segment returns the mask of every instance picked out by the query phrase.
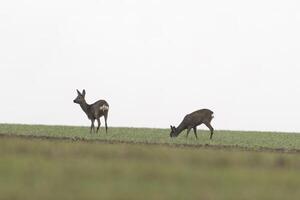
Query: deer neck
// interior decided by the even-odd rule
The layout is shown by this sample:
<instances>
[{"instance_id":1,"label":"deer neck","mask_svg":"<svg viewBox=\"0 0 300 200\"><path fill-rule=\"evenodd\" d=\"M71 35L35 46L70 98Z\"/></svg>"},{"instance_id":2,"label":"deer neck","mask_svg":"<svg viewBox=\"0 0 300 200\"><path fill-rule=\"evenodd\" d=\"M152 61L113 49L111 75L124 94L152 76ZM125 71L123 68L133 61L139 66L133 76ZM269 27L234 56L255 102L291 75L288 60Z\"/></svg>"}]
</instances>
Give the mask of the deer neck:
<instances>
[{"instance_id":1,"label":"deer neck","mask_svg":"<svg viewBox=\"0 0 300 200\"><path fill-rule=\"evenodd\" d=\"M186 127L182 122L176 129L176 135L179 135L182 131L186 129Z\"/></svg>"},{"instance_id":2,"label":"deer neck","mask_svg":"<svg viewBox=\"0 0 300 200\"><path fill-rule=\"evenodd\" d=\"M88 117L89 118L91 118L90 105L85 102L81 103L80 105L82 109L86 114Z\"/></svg>"}]
</instances>

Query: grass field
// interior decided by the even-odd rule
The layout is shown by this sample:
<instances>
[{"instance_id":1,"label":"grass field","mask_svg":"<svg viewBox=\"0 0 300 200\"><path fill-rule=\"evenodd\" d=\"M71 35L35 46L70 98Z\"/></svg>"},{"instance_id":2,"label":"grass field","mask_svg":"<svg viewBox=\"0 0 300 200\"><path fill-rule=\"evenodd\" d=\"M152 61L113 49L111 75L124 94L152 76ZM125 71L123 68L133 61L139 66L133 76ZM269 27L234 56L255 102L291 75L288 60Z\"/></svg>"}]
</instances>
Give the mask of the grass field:
<instances>
[{"instance_id":1,"label":"grass field","mask_svg":"<svg viewBox=\"0 0 300 200\"><path fill-rule=\"evenodd\" d=\"M169 136L170 131L167 129L155 129L133 128L110 128L107 135L102 128L99 134L89 134L89 129L85 127L55 126L31 125L20 125L0 124L0 134L10 135L41 136L64 138L69 138L86 140L91 141L119 142L142 143L167 144L172 145L203 146L208 146L242 148L254 150L271 150L276 149L284 151L300 151L300 134L293 133L252 132L226 131L215 131L215 133L212 140L209 139L209 131L198 130L199 139L197 141L191 132L187 140L185 136L186 132L182 133L178 138L172 140Z\"/></svg>"},{"instance_id":2,"label":"grass field","mask_svg":"<svg viewBox=\"0 0 300 200\"><path fill-rule=\"evenodd\" d=\"M199 141L191 135L187 140L183 135L175 140L169 138L169 130L155 129L112 128L107 136L102 130L101 134L90 136L87 127L38 126L1 124L0 130L0 199L129 199L226 199L230 200L235 199L299 199L300 193L300 134L216 131L214 139L210 142L208 131L199 131Z\"/></svg>"}]
</instances>

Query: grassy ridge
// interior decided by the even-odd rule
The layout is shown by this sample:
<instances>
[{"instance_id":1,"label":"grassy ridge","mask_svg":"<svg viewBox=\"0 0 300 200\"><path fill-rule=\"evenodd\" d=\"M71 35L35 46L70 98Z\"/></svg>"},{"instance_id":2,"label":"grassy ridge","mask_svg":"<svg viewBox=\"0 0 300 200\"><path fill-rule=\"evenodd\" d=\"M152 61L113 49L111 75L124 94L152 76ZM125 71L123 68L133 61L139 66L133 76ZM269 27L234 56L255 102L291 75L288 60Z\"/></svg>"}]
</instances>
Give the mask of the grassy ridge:
<instances>
[{"instance_id":1,"label":"grassy ridge","mask_svg":"<svg viewBox=\"0 0 300 200\"><path fill-rule=\"evenodd\" d=\"M171 144L204 145L217 145L234 146L245 147L253 149L268 148L272 148L276 149L280 148L288 150L295 149L300 151L300 134L293 133L289 133L255 132L224 131L215 131L213 140L209 140L209 135L208 131L198 130L199 140L196 140L192 132L187 140L185 136L186 133L182 133L178 138L174 139L169 138L169 130L165 129L154 129L132 128L109 128L109 134L105 134L103 129L101 129L101 133L97 135L93 135L89 134L89 129L85 127L55 126L27 125L22 125L0 124L0 134L15 135L27 135L44 136L80 138L91 140L99 139L103 140L116 141L155 143Z\"/></svg>"},{"instance_id":2,"label":"grassy ridge","mask_svg":"<svg viewBox=\"0 0 300 200\"><path fill-rule=\"evenodd\" d=\"M85 199L122 199L126 200L143 199L206 199L210 200L217 199L243 199L247 200L260 199L298 199L300 195L300 160L298 154L283 154L259 152L246 152L213 150L205 149L197 150L189 148L169 148L165 146L155 146L120 144L106 144L64 141L53 141L34 139L8 138L2 137L0 141L0 189L1 199L29 199L33 200L62 199L68 200Z\"/></svg>"}]
</instances>

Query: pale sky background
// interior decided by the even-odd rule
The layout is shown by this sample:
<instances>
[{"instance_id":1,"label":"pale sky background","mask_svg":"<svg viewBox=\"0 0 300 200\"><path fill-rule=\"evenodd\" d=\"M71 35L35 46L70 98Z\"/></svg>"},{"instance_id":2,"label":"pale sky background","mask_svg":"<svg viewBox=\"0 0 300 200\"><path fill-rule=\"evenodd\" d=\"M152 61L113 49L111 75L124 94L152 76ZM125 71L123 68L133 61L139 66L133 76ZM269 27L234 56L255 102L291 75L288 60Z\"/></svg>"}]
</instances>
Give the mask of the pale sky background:
<instances>
[{"instance_id":1,"label":"pale sky background","mask_svg":"<svg viewBox=\"0 0 300 200\"><path fill-rule=\"evenodd\" d=\"M250 1L232 0L212 0L208 1L190 0L167 0L163 1L137 0L124 1L120 0L85 0L1 0L0 5L0 80L1 88L0 123L58 124L67 125L91 125L81 108L72 102L76 95L75 89L86 89L88 104L100 99L105 99L110 103L109 126L159 127L166 128L171 124L178 126L185 114L201 108L209 108L216 113L212 124L217 129L287 131L300 132L300 0L254 0Z\"/></svg>"}]
</instances>

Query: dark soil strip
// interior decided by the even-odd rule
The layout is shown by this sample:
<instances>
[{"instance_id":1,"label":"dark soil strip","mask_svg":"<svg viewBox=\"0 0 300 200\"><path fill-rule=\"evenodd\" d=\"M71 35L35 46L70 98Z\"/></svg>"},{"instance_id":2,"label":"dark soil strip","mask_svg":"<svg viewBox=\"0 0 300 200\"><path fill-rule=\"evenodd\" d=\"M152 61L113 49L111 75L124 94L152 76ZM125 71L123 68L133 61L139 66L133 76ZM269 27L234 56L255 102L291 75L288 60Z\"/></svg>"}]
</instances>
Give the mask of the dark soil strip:
<instances>
[{"instance_id":1,"label":"dark soil strip","mask_svg":"<svg viewBox=\"0 0 300 200\"><path fill-rule=\"evenodd\" d=\"M79 137L72 137L48 136L26 135L20 135L8 134L0 133L0 138L11 138L34 139L38 140L61 141L81 142L90 143L94 143L117 144L133 144L142 145L163 146L181 148L196 148L194 149L200 148L220 150L237 150L246 151L263 152L286 153L300 154L300 149L293 149L279 148L259 147L255 148L239 146L240 145L221 145L199 144L178 144L164 143L146 142L136 141L138 142L130 141L117 140L97 139L87 139Z\"/></svg>"}]
</instances>

